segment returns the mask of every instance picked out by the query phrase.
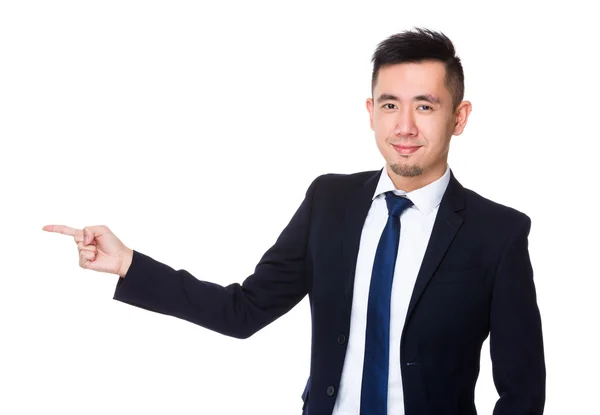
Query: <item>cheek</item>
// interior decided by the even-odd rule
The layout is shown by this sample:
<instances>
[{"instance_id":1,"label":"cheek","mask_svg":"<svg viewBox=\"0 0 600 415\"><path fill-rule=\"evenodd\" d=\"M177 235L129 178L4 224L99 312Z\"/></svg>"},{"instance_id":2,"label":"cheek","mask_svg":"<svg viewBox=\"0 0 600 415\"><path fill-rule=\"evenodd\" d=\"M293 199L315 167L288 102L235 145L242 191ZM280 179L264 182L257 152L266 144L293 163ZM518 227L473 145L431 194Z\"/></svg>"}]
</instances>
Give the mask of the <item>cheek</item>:
<instances>
[{"instance_id":1,"label":"cheek","mask_svg":"<svg viewBox=\"0 0 600 415\"><path fill-rule=\"evenodd\" d=\"M439 131L443 128L440 124L440 121L433 116L423 117L417 121L417 126L419 130L424 135L434 135L439 134Z\"/></svg>"},{"instance_id":2,"label":"cheek","mask_svg":"<svg viewBox=\"0 0 600 415\"><path fill-rule=\"evenodd\" d=\"M430 145L437 147L443 143L448 135L450 135L452 130L448 131L448 126L440 120L433 117L425 119L423 119L417 124L419 134L423 137L428 141Z\"/></svg>"},{"instance_id":3,"label":"cheek","mask_svg":"<svg viewBox=\"0 0 600 415\"><path fill-rule=\"evenodd\" d=\"M391 136L391 134L389 130L382 128L380 126L375 129L375 136L377 145L381 150L385 150L389 147L388 145L388 141Z\"/></svg>"},{"instance_id":4,"label":"cheek","mask_svg":"<svg viewBox=\"0 0 600 415\"><path fill-rule=\"evenodd\" d=\"M382 137L384 139L393 134L394 126L394 120L390 117L386 117L382 115L377 116L373 119L374 127L373 129L378 137Z\"/></svg>"}]
</instances>

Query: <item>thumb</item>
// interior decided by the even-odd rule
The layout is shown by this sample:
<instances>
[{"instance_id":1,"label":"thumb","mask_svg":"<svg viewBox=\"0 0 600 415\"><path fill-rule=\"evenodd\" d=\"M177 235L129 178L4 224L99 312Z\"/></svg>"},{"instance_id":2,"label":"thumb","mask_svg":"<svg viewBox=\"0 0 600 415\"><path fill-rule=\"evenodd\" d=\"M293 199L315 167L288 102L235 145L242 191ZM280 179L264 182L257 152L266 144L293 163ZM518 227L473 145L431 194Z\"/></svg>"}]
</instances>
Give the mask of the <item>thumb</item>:
<instances>
[{"instance_id":1,"label":"thumb","mask_svg":"<svg viewBox=\"0 0 600 415\"><path fill-rule=\"evenodd\" d=\"M94 239L96 237L102 236L102 234L106 233L108 230L105 226L101 225L98 226L88 226L83 228L84 238L83 242L85 246L86 245L90 244Z\"/></svg>"},{"instance_id":2,"label":"thumb","mask_svg":"<svg viewBox=\"0 0 600 415\"><path fill-rule=\"evenodd\" d=\"M91 231L88 227L84 227L83 230L84 235L84 239L83 241L84 245L88 245L93 239L93 235Z\"/></svg>"}]
</instances>

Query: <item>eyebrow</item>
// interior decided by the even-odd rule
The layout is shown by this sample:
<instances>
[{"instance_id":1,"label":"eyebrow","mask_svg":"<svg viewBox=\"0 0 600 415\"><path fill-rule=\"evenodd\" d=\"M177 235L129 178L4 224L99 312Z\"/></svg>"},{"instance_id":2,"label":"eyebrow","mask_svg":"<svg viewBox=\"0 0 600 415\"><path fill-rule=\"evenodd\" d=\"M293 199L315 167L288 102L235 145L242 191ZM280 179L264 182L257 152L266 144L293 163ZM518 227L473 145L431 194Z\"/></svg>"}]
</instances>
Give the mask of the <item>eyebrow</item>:
<instances>
[{"instance_id":1,"label":"eyebrow","mask_svg":"<svg viewBox=\"0 0 600 415\"><path fill-rule=\"evenodd\" d=\"M434 104L440 104L440 99L436 97L431 94L424 94L413 97L413 101L425 101ZM397 96L390 94L386 94L384 93L379 96L376 101L378 103L391 100L394 101L399 101L399 98Z\"/></svg>"}]
</instances>

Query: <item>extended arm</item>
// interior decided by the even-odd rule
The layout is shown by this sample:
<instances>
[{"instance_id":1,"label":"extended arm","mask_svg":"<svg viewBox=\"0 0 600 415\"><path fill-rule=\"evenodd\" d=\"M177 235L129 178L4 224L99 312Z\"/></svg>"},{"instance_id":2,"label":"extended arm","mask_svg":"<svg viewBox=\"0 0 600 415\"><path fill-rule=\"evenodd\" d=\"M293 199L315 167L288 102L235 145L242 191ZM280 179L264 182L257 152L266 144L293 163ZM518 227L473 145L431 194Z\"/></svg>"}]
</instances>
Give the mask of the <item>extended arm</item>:
<instances>
[{"instance_id":1,"label":"extended arm","mask_svg":"<svg viewBox=\"0 0 600 415\"><path fill-rule=\"evenodd\" d=\"M242 284L236 283L224 287L218 284L199 280L184 269L176 270L145 255L134 250L132 262L124 278L119 278L113 298L126 303L149 310L183 319L228 336L240 338L247 338L291 309L307 294L306 255L306 246L310 222L312 199L318 178L309 186L304 200L273 246L264 254L252 274Z\"/></svg>"}]
</instances>

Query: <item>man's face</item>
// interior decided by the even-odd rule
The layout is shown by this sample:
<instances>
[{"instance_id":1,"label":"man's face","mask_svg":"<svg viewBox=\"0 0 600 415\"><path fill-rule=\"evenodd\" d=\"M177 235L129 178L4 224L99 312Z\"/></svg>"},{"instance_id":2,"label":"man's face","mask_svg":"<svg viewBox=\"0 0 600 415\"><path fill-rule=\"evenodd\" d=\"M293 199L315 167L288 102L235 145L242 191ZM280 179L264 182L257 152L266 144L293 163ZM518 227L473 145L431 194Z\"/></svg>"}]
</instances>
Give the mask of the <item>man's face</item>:
<instances>
[{"instance_id":1,"label":"man's face","mask_svg":"<svg viewBox=\"0 0 600 415\"><path fill-rule=\"evenodd\" d=\"M445 173L451 136L461 134L472 106L465 100L454 110L452 97L445 84L445 69L443 63L427 61L418 63L405 63L386 66L380 68L377 81L373 91L373 98L367 99L367 106L370 116L370 124L375 134L377 145L386 162L389 175L396 182L418 182L422 186L435 180Z\"/></svg>"}]
</instances>

